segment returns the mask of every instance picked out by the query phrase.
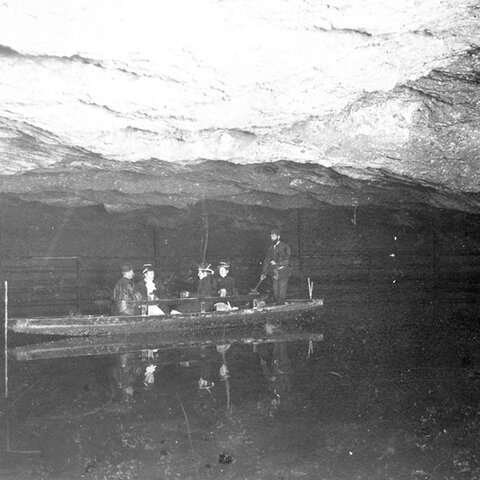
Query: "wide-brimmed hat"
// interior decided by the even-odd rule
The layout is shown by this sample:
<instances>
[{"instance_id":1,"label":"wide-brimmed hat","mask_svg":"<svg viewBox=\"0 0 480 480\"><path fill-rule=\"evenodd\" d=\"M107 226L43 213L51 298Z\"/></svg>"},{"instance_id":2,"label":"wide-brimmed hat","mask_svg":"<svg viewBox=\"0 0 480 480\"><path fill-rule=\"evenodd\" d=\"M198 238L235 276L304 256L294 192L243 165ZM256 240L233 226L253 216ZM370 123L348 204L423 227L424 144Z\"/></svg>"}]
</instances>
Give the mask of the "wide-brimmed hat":
<instances>
[{"instance_id":1,"label":"wide-brimmed hat","mask_svg":"<svg viewBox=\"0 0 480 480\"><path fill-rule=\"evenodd\" d=\"M198 270L201 271L212 274L215 272L211 269L211 264L202 263L198 265Z\"/></svg>"}]
</instances>

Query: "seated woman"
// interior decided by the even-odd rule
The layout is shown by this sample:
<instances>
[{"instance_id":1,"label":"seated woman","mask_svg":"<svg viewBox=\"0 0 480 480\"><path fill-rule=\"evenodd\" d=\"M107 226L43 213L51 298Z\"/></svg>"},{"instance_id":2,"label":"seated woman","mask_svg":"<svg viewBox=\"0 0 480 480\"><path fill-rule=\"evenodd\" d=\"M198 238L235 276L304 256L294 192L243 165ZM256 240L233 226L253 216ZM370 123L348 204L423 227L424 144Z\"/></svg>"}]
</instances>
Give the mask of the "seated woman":
<instances>
[{"instance_id":1,"label":"seated woman","mask_svg":"<svg viewBox=\"0 0 480 480\"><path fill-rule=\"evenodd\" d=\"M197 289L197 296L200 298L211 297L215 296L215 288L213 276L214 271L210 268L210 264L200 264L198 267L198 275L199 281Z\"/></svg>"},{"instance_id":2,"label":"seated woman","mask_svg":"<svg viewBox=\"0 0 480 480\"><path fill-rule=\"evenodd\" d=\"M155 272L151 264L144 264L142 272L143 276L143 280L139 282L135 285L135 293L143 300L157 300L163 298L167 298L166 292L164 287L162 284L155 282ZM166 313L156 305L147 305L147 315L162 315Z\"/></svg>"},{"instance_id":3,"label":"seated woman","mask_svg":"<svg viewBox=\"0 0 480 480\"><path fill-rule=\"evenodd\" d=\"M230 266L228 262L221 262L217 268L218 275L215 279L215 291L217 295L221 297L232 296L239 295L235 285L235 279L229 275Z\"/></svg>"}]
</instances>

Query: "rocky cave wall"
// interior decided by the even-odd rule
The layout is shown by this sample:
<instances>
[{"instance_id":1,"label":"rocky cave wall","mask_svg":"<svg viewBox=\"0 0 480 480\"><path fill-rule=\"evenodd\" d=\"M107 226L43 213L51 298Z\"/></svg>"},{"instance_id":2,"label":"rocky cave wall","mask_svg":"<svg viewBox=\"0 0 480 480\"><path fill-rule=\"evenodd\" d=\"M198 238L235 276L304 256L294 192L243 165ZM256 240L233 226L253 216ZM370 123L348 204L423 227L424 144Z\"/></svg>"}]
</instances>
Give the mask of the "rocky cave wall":
<instances>
[{"instance_id":1,"label":"rocky cave wall","mask_svg":"<svg viewBox=\"0 0 480 480\"><path fill-rule=\"evenodd\" d=\"M345 205L396 201L395 195L385 184L400 184L407 201L418 201L429 206L479 212L480 97L479 93L480 51L479 9L477 0L427 0L309 1L255 2L251 0L199 2L194 0L127 2L79 0L74 6L58 0L47 2L6 0L0 3L0 70L3 78L0 93L0 193L17 195L24 200L74 206L102 204L115 211L134 209L147 205L170 205L182 208L206 197L243 204L281 204L281 208L308 208L322 202ZM372 187L362 198L356 187L364 181ZM336 188L348 185L343 193Z\"/></svg>"},{"instance_id":2,"label":"rocky cave wall","mask_svg":"<svg viewBox=\"0 0 480 480\"><path fill-rule=\"evenodd\" d=\"M314 296L323 296L330 302L370 302L387 297L400 301L403 294L418 296L418 301L428 301L433 297L454 295L468 302L477 296L480 277L480 235L478 216L456 211L432 209L412 210L378 207L336 207L327 205L314 209L299 208L280 211L263 207L241 206L223 202L204 201L183 209L168 207L153 207L126 213L109 213L102 207L66 208L3 198L1 202L1 281L8 281L10 315L66 314L78 311L90 313L107 311L113 286L119 275L119 265L126 260L132 262L139 277L142 263L153 263L172 294L176 296L181 289L195 290L196 267L205 252L205 259L214 265L222 259L229 259L241 293L248 293L257 282L271 227L280 227L293 252L290 292L292 296L307 296L307 277L314 281ZM260 288L268 291L268 281Z\"/></svg>"}]
</instances>

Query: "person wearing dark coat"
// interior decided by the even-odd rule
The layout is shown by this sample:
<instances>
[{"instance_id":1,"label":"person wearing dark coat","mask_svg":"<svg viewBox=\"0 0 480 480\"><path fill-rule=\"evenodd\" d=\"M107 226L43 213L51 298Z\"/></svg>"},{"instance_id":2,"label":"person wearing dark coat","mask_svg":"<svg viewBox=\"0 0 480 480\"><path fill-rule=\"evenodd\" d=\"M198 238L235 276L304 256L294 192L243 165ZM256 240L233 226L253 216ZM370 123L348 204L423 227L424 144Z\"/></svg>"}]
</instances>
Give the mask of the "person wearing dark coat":
<instances>
[{"instance_id":1,"label":"person wearing dark coat","mask_svg":"<svg viewBox=\"0 0 480 480\"><path fill-rule=\"evenodd\" d=\"M215 279L215 294L221 297L230 296L234 296L239 295L235 284L235 280L229 273L230 266L228 262L221 262L217 268L218 274Z\"/></svg>"},{"instance_id":2,"label":"person wearing dark coat","mask_svg":"<svg viewBox=\"0 0 480 480\"><path fill-rule=\"evenodd\" d=\"M202 298L215 296L215 288L213 276L214 271L210 268L210 264L201 264L198 268L198 274L199 282L197 288L197 297Z\"/></svg>"},{"instance_id":3,"label":"person wearing dark coat","mask_svg":"<svg viewBox=\"0 0 480 480\"><path fill-rule=\"evenodd\" d=\"M111 310L112 315L134 315L135 311L134 306L128 303L130 301L136 300L133 280L134 274L132 266L129 264L125 264L121 266L122 277L116 283L113 293L113 300Z\"/></svg>"},{"instance_id":4,"label":"person wearing dark coat","mask_svg":"<svg viewBox=\"0 0 480 480\"><path fill-rule=\"evenodd\" d=\"M288 245L280 240L280 231L277 229L272 229L270 234L271 244L268 250L263 264L262 273L260 279L264 280L268 274L272 278L272 282L274 294L274 300L277 305L283 305L286 299L289 275L290 275L290 263L291 251Z\"/></svg>"}]
</instances>

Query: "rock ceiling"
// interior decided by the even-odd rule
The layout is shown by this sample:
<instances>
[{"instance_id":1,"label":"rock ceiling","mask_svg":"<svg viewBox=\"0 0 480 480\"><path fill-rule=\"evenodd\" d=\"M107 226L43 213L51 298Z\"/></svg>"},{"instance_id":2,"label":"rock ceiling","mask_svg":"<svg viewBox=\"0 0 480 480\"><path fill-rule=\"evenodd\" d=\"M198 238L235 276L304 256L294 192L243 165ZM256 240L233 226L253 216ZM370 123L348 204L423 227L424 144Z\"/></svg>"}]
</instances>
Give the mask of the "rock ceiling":
<instances>
[{"instance_id":1,"label":"rock ceiling","mask_svg":"<svg viewBox=\"0 0 480 480\"><path fill-rule=\"evenodd\" d=\"M303 0L112 0L67 2L63 0L0 0L0 193L25 199L74 206L100 203L113 210L126 210L148 205L186 205L207 198L283 208L328 203L337 204L400 203L480 211L480 27L480 0Z\"/></svg>"}]
</instances>

